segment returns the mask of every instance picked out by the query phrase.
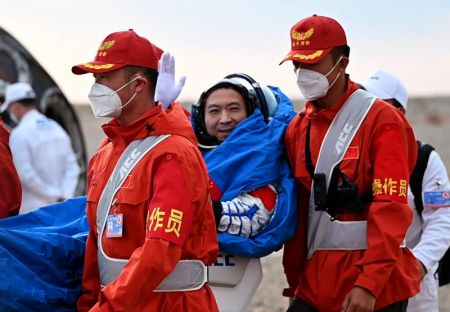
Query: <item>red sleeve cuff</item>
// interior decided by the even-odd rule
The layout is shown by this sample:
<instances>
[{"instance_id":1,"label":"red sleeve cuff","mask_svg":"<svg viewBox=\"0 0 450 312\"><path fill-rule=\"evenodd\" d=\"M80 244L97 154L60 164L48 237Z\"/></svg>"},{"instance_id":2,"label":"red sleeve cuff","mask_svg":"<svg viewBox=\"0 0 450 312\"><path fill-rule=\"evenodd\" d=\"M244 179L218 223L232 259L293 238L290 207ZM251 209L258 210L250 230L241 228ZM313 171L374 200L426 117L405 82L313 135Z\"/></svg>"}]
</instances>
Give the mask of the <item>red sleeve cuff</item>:
<instances>
[{"instance_id":1,"label":"red sleeve cuff","mask_svg":"<svg viewBox=\"0 0 450 312\"><path fill-rule=\"evenodd\" d=\"M300 277L300 271L296 270L293 270L285 269L285 273L288 284L288 288L283 289L283 296L288 297L292 297L295 295L296 289L297 289Z\"/></svg>"},{"instance_id":2,"label":"red sleeve cuff","mask_svg":"<svg viewBox=\"0 0 450 312\"><path fill-rule=\"evenodd\" d=\"M377 286L376 282L369 278L365 275L364 274L360 274L356 281L354 285L355 286L361 287L367 290L376 298L378 297L381 291L382 287Z\"/></svg>"}]
</instances>

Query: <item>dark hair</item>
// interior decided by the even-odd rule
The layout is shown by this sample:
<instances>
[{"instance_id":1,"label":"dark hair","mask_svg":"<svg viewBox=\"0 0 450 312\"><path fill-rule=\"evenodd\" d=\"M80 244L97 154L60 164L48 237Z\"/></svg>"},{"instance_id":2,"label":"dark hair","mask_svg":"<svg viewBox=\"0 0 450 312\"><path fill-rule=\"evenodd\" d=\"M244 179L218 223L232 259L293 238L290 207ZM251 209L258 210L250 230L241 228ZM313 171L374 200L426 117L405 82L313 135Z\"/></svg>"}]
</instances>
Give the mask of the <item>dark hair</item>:
<instances>
[{"instance_id":1,"label":"dark hair","mask_svg":"<svg viewBox=\"0 0 450 312\"><path fill-rule=\"evenodd\" d=\"M386 99L385 101L389 102L392 105L396 108L401 109L405 109L403 105L395 99L393 98L391 99Z\"/></svg>"},{"instance_id":2,"label":"dark hair","mask_svg":"<svg viewBox=\"0 0 450 312\"><path fill-rule=\"evenodd\" d=\"M25 99L17 101L19 103L24 106L29 107L36 107L36 103L35 99Z\"/></svg>"},{"instance_id":3,"label":"dark hair","mask_svg":"<svg viewBox=\"0 0 450 312\"><path fill-rule=\"evenodd\" d=\"M350 47L346 45L341 46L335 47L330 52L333 58L333 62L337 62L340 57L343 56L347 58L349 58L350 51Z\"/></svg>"},{"instance_id":4,"label":"dark hair","mask_svg":"<svg viewBox=\"0 0 450 312\"><path fill-rule=\"evenodd\" d=\"M155 89L158 76L158 72L157 70L145 67L135 66L126 66L127 71L131 74L136 73L138 72L143 74L145 78L149 81L151 94L154 94Z\"/></svg>"},{"instance_id":5,"label":"dark hair","mask_svg":"<svg viewBox=\"0 0 450 312\"><path fill-rule=\"evenodd\" d=\"M220 82L209 89L202 94L199 100L199 105L203 107L203 111L205 108L206 102L209 96L215 91L221 89L231 89L235 91L241 95L245 101L245 105L247 116L251 115L253 113L255 100L253 96L248 92L248 89L243 86L236 84L225 82Z\"/></svg>"}]
</instances>

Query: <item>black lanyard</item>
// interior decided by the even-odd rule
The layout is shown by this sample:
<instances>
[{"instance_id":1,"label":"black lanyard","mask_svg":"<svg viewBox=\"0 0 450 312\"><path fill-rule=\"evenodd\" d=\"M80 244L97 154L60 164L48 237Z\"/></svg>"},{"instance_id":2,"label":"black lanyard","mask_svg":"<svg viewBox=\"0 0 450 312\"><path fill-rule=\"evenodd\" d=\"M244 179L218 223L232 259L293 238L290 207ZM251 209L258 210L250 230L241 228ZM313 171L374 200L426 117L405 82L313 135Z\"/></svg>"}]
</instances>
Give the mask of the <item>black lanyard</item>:
<instances>
[{"instance_id":1,"label":"black lanyard","mask_svg":"<svg viewBox=\"0 0 450 312\"><path fill-rule=\"evenodd\" d=\"M315 167L312 161L310 147L310 136L311 122L312 121L308 120L308 124L306 133L305 146L305 153L306 167L309 173L311 178L313 178L315 169Z\"/></svg>"}]
</instances>

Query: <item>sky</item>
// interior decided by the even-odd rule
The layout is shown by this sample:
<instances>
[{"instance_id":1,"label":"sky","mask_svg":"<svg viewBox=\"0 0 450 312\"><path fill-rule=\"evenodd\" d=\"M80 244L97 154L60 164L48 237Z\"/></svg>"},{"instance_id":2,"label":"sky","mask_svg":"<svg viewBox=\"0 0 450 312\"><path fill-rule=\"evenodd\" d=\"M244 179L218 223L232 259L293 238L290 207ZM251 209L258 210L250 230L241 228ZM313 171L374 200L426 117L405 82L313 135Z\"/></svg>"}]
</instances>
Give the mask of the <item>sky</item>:
<instances>
[{"instance_id":1,"label":"sky","mask_svg":"<svg viewBox=\"0 0 450 312\"><path fill-rule=\"evenodd\" d=\"M216 81L230 73L243 72L253 76L258 82L278 86L290 97L297 98L301 96L296 84L296 79L290 62L278 65L290 48L290 28L298 21L313 14L329 16L337 20L345 28L348 44L351 48L350 63L347 71L353 80L362 81L378 68L385 69L399 76L406 86L410 96L450 95L450 0L409 1L405 0L342 0L338 1L314 0L307 1L293 0L106 0L42 0L38 1L10 0L6 6L6 0L2 0L3 8L0 12L0 26L22 43L47 71L72 103L87 103L87 95L94 80L92 75L75 76L71 72L71 67L76 64L92 61L100 44L107 35L113 32L132 29L175 56L177 77L187 75L187 81L179 99L195 101L203 91Z\"/></svg>"}]
</instances>

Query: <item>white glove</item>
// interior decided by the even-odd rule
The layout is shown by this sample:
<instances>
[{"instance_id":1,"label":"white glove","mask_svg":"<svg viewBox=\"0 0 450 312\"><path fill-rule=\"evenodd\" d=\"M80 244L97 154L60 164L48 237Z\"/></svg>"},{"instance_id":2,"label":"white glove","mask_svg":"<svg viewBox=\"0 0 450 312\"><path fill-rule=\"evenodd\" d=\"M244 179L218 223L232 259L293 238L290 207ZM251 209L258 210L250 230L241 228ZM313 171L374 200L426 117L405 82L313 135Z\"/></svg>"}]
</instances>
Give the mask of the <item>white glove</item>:
<instances>
[{"instance_id":1,"label":"white glove","mask_svg":"<svg viewBox=\"0 0 450 312\"><path fill-rule=\"evenodd\" d=\"M159 72L155 90L155 102L160 101L162 104L163 108L167 108L170 104L176 100L180 93L185 83L186 76L182 76L179 81L175 85L175 61L173 56L168 52L164 52L159 60L158 71Z\"/></svg>"},{"instance_id":2,"label":"white glove","mask_svg":"<svg viewBox=\"0 0 450 312\"><path fill-rule=\"evenodd\" d=\"M218 229L221 232L226 232L230 234L246 237L256 236L270 221L273 214L267 211L260 199L247 194L242 194L230 201L222 202L222 215Z\"/></svg>"}]
</instances>

